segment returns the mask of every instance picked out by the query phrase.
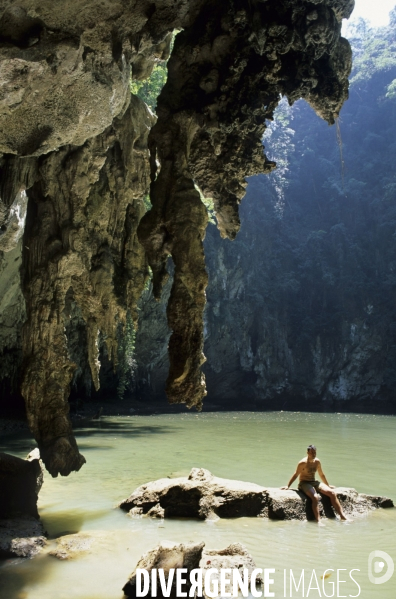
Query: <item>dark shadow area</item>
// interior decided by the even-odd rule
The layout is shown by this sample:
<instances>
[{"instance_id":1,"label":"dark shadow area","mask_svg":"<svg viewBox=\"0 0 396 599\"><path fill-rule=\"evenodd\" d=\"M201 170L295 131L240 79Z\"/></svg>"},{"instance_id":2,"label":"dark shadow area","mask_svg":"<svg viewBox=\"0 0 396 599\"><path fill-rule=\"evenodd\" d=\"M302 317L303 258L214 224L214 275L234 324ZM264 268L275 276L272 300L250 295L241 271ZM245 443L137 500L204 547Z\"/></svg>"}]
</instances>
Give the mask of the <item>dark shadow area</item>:
<instances>
[{"instance_id":1,"label":"dark shadow area","mask_svg":"<svg viewBox=\"0 0 396 599\"><path fill-rule=\"evenodd\" d=\"M55 564L53 559L44 556L34 558L34 560L23 560L19 558L0 560L0 593L1 599L25 599L29 596L26 591L26 585L38 585L48 577L51 569ZM15 565L19 565L16 574Z\"/></svg>"},{"instance_id":2,"label":"dark shadow area","mask_svg":"<svg viewBox=\"0 0 396 599\"><path fill-rule=\"evenodd\" d=\"M160 498L160 505L165 511L165 517L179 516L190 518L188 517L198 518L200 507L200 501L202 497L202 494L199 489L184 489L176 486L169 488L169 491Z\"/></svg>"},{"instance_id":3,"label":"dark shadow area","mask_svg":"<svg viewBox=\"0 0 396 599\"><path fill-rule=\"evenodd\" d=\"M257 514L260 514L264 508L264 496L260 496L258 493L244 494L243 498L239 498L225 495L219 493L223 501L219 506L215 507L213 511L221 518L257 517Z\"/></svg>"},{"instance_id":4,"label":"dark shadow area","mask_svg":"<svg viewBox=\"0 0 396 599\"><path fill-rule=\"evenodd\" d=\"M5 375L0 381L0 395L1 399L0 404L0 418L14 418L26 422L26 414L24 400L19 390L15 374L13 379L7 378ZM14 351L0 356L1 364L1 369L10 371L12 367L16 374L22 362L21 355L21 351Z\"/></svg>"},{"instance_id":5,"label":"dark shadow area","mask_svg":"<svg viewBox=\"0 0 396 599\"><path fill-rule=\"evenodd\" d=\"M81 425L81 427L77 426L74 427L74 431L77 441L82 437L91 437L97 435L112 434L116 434L122 437L141 437L149 435L157 435L173 433L181 428L173 425L152 425L154 426L142 425L142 426L131 423L106 421L104 420L94 424L90 423L89 427Z\"/></svg>"},{"instance_id":6,"label":"dark shadow area","mask_svg":"<svg viewBox=\"0 0 396 599\"><path fill-rule=\"evenodd\" d=\"M2 436L0 442L0 451L6 453L26 453L26 455L32 451L37 446L37 442L33 439L29 431L20 431L16 433L11 433L7 435Z\"/></svg>"},{"instance_id":7,"label":"dark shadow area","mask_svg":"<svg viewBox=\"0 0 396 599\"><path fill-rule=\"evenodd\" d=\"M332 507L330 499L325 495L319 493L321 497L321 502L318 506L320 515L325 517L329 519L337 518ZM300 491L296 491L301 498L305 503L305 509L307 520L315 520L315 519L312 507L312 501L304 492Z\"/></svg>"},{"instance_id":8,"label":"dark shadow area","mask_svg":"<svg viewBox=\"0 0 396 599\"><path fill-rule=\"evenodd\" d=\"M109 509L89 510L91 511L73 508L72 511L65 510L53 511L47 514L45 512L41 514L41 520L48 534L48 539L54 539L64 535L75 534L81 531L84 523L95 521L109 514Z\"/></svg>"},{"instance_id":9,"label":"dark shadow area","mask_svg":"<svg viewBox=\"0 0 396 599\"><path fill-rule=\"evenodd\" d=\"M322 494L320 494L321 496L323 510L325 517L331 519L335 519L336 515L333 508L329 497Z\"/></svg>"}]
</instances>

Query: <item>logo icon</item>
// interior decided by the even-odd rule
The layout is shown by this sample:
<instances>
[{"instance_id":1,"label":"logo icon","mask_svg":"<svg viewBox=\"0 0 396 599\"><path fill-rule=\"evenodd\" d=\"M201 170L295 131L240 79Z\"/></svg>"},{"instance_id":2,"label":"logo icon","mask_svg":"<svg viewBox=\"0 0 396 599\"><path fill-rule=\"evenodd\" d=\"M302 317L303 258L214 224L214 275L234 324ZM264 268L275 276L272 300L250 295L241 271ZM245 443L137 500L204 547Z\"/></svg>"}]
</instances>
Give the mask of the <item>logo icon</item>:
<instances>
[{"instance_id":1,"label":"logo icon","mask_svg":"<svg viewBox=\"0 0 396 599\"><path fill-rule=\"evenodd\" d=\"M394 572L394 563L392 558L385 551L376 550L371 552L368 559L368 574L370 582L374 584L383 584L387 582L392 576ZM374 576L380 574L384 571L385 565L386 564L387 568L384 574L380 576Z\"/></svg>"}]
</instances>

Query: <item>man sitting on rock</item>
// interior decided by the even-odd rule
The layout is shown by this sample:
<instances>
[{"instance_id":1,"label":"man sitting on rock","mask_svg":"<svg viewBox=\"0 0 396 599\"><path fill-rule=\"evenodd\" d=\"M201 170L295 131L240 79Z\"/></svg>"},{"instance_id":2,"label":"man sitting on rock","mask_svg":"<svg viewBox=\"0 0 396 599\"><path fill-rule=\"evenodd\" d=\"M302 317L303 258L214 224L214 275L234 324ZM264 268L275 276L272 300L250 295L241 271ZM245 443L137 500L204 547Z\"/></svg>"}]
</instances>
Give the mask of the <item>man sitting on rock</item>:
<instances>
[{"instance_id":1,"label":"man sitting on rock","mask_svg":"<svg viewBox=\"0 0 396 599\"><path fill-rule=\"evenodd\" d=\"M307 449L307 457L303 458L298 464L295 472L288 483L287 487L282 487L283 490L288 489L299 476L298 490L302 491L311 499L313 512L316 520L319 524L320 518L318 504L320 497L318 492L329 497L333 507L342 520L347 520L334 489L335 487L329 484L323 472L320 460L316 456L316 447L310 444ZM315 475L317 471L323 482L315 481Z\"/></svg>"}]
</instances>

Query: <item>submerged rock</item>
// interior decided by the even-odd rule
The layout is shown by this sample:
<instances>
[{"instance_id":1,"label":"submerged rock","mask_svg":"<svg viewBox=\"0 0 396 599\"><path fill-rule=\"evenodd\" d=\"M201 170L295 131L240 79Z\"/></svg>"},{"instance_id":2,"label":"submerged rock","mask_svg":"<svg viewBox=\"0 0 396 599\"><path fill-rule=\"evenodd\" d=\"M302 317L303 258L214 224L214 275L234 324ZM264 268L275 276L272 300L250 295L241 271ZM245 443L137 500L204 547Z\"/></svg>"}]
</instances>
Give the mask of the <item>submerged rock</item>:
<instances>
[{"instance_id":1,"label":"submerged rock","mask_svg":"<svg viewBox=\"0 0 396 599\"><path fill-rule=\"evenodd\" d=\"M17 557L30 558L38 554L46 546L46 538L42 523L38 520L32 517L20 517L22 518L0 519L0 558L8 558Z\"/></svg>"},{"instance_id":2,"label":"submerged rock","mask_svg":"<svg viewBox=\"0 0 396 599\"><path fill-rule=\"evenodd\" d=\"M120 503L119 507L133 515L144 515L166 517L187 517L205 519L216 517L224 518L247 517L260 517L281 520L296 520L313 519L311 504L305 494L297 490L282 490L278 488L265 488L253 483L219 478L212 475L208 470L193 468L189 476L172 479L166 478L150 482L137 488L129 498ZM355 489L340 487L336 491L345 513L351 515L363 514L377 508L393 507L393 501L389 498L358 493ZM322 496L321 512L323 516L334 518L335 514L327 497Z\"/></svg>"},{"instance_id":3,"label":"submerged rock","mask_svg":"<svg viewBox=\"0 0 396 599\"><path fill-rule=\"evenodd\" d=\"M81 532L62 536L56 539L56 548L49 551L49 555L53 556L60 560L66 560L75 559L91 553L96 550L99 546L109 546L109 541L112 537L112 534L107 531L91 531L89 532Z\"/></svg>"},{"instance_id":4,"label":"submerged rock","mask_svg":"<svg viewBox=\"0 0 396 599\"><path fill-rule=\"evenodd\" d=\"M177 544L172 542L162 541L159 545L142 556L137 565L123 589L126 597L136 598L136 569L144 569L150 573L152 569L163 569L166 583L168 583L169 569L186 568L187 572L184 576L188 582L183 587L183 592L189 591L190 587L189 577L191 570L199 568L203 570L203 575L208 569L236 568L240 570L247 569L249 584L252 571L256 568L254 561L242 544L236 542L221 550L204 550L205 543ZM170 597L176 598L176 579L174 578L171 585ZM157 596L162 598L161 588L157 571ZM257 583L261 585L262 579L257 577ZM148 597L151 593L151 575L150 578L150 589ZM212 581L216 581L216 576L212 576Z\"/></svg>"},{"instance_id":5,"label":"submerged rock","mask_svg":"<svg viewBox=\"0 0 396 599\"><path fill-rule=\"evenodd\" d=\"M57 548L49 552L49 555L53 556L61 560L65 560L74 558L80 555L91 551L92 546L94 542L94 538L91 535L79 533L78 534L68 535L57 539Z\"/></svg>"}]
</instances>

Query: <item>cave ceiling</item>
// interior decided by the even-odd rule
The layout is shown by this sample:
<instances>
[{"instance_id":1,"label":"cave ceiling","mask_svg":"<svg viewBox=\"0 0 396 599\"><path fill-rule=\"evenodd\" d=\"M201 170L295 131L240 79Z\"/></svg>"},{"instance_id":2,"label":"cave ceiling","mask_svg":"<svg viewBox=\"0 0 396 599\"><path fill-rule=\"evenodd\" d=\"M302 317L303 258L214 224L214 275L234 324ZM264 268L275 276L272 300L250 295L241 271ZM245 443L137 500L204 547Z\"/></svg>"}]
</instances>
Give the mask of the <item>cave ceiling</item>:
<instances>
[{"instance_id":1,"label":"cave ceiling","mask_svg":"<svg viewBox=\"0 0 396 599\"><path fill-rule=\"evenodd\" d=\"M172 333L169 344L170 368L166 391L170 402L200 409L206 392L203 374L203 315L207 277L202 244L208 218L197 187L213 199L220 236L234 240L239 228L238 206L245 193L246 176L276 168L263 154L262 139L266 119L270 120L282 95L291 103L303 97L322 118L332 125L348 95L348 77L351 67L350 44L341 37L341 21L351 15L354 0L211 0L102 1L4 0L0 2L0 252L10 252L23 234L22 288L26 304L26 320L22 335L23 364L21 383L29 424L38 442L45 465L53 476L78 470L85 461L75 442L68 413L70 385L76 366L69 356L66 327L72 305L77 304L86 325L88 359L94 385L99 387L99 335L104 339L110 359L117 361L117 332L124 323L128 309L136 320L136 306L151 267L154 293L159 298L166 278L168 257L174 261L174 281L166 311ZM139 98L130 94L130 79L146 79L157 61L168 59L173 31L179 30L168 64L168 79L158 99L156 118ZM146 214L142 199L149 189L152 208Z\"/></svg>"}]
</instances>

